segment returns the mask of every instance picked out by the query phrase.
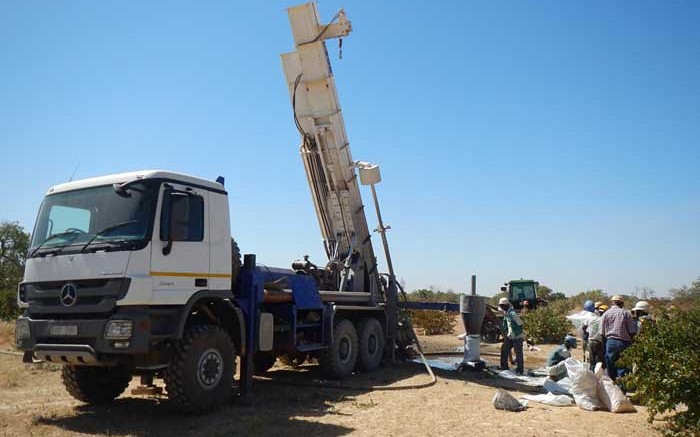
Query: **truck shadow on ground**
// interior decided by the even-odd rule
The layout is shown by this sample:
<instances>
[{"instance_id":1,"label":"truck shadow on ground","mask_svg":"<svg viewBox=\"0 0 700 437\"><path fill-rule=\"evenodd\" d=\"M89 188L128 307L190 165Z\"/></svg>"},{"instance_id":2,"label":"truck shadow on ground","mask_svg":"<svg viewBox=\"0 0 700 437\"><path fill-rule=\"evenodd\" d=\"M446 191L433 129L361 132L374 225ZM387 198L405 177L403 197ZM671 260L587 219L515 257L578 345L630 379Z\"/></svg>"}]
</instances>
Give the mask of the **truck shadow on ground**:
<instances>
[{"instance_id":1,"label":"truck shadow on ground","mask_svg":"<svg viewBox=\"0 0 700 437\"><path fill-rule=\"evenodd\" d=\"M306 435L343 436L354 431L352 427L319 422L319 418L330 415L341 416L351 416L361 411L363 405L355 401L355 397L372 392L375 386L397 385L401 386L427 382L429 378L422 364L406 363L384 367L376 372L355 375L350 379L341 383L344 388L326 387L339 383L321 380L320 371L314 366L304 366L301 370L275 369L263 378L255 378L253 405L243 405L233 401L214 411L199 415L185 415L170 405L164 397L133 397L127 393L112 403L100 406L79 406L64 414L43 414L33 420L35 424L58 428L82 434L102 436L118 436L131 435L139 437L206 436L211 437L237 435L261 436ZM485 372L462 372L434 369L436 376L440 379L457 380L493 388L501 388L526 392L540 390L530 386L496 377ZM416 393L416 389L407 389L407 394ZM420 379L414 378L423 375Z\"/></svg>"},{"instance_id":2,"label":"truck shadow on ground","mask_svg":"<svg viewBox=\"0 0 700 437\"><path fill-rule=\"evenodd\" d=\"M189 415L181 413L168 403L166 397L133 397L127 392L113 403L97 406L79 406L64 414L41 414L33 420L35 424L58 428L87 435L112 436L132 435L140 437L206 436L210 437L238 435L258 436L305 435L342 436L355 430L350 427L318 422L318 418L329 415L350 416L362 409L362 405L354 406L356 396L370 392L366 387L376 385L386 385L396 383L420 373L420 369L413 366L388 367L372 373L357 375L345 382L347 389L324 388L320 373L315 366L305 366L300 370L273 370L265 379L255 378L252 405L242 405L234 400L217 410L200 415Z\"/></svg>"}]
</instances>

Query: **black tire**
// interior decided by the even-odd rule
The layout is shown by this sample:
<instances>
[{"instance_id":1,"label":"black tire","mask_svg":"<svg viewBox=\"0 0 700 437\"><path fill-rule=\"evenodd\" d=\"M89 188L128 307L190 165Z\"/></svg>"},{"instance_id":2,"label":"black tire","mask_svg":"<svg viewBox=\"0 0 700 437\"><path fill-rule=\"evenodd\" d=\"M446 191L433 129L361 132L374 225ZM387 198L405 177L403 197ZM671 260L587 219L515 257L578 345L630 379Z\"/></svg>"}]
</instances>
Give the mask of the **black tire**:
<instances>
[{"instance_id":1,"label":"black tire","mask_svg":"<svg viewBox=\"0 0 700 437\"><path fill-rule=\"evenodd\" d=\"M123 393L127 387L131 379L131 374L125 369L121 367L97 367L65 365L62 371L62 381L68 392L71 396L80 401L90 404L99 404L109 402L113 400Z\"/></svg>"},{"instance_id":2,"label":"black tire","mask_svg":"<svg viewBox=\"0 0 700 437\"><path fill-rule=\"evenodd\" d=\"M180 409L187 412L200 412L215 409L225 403L232 394L233 379L235 371L236 352L230 337L224 329L218 326L210 325L195 325L188 329L178 344L169 366L164 373L164 378L169 399Z\"/></svg>"},{"instance_id":3,"label":"black tire","mask_svg":"<svg viewBox=\"0 0 700 437\"><path fill-rule=\"evenodd\" d=\"M484 342L489 343L498 343L498 342L500 338L500 332L492 328L491 328L487 330L482 330L482 334L481 337Z\"/></svg>"},{"instance_id":4,"label":"black tire","mask_svg":"<svg viewBox=\"0 0 700 437\"><path fill-rule=\"evenodd\" d=\"M336 379L344 379L351 376L357 362L358 350L358 338L356 329L352 321L345 319L339 319L334 326L333 338L333 342L330 347L322 352L319 357L319 362L322 370L329 378Z\"/></svg>"},{"instance_id":5,"label":"black tire","mask_svg":"<svg viewBox=\"0 0 700 437\"><path fill-rule=\"evenodd\" d=\"M254 374L259 375L266 373L269 369L273 367L277 359L276 355L271 352L257 352L253 358Z\"/></svg>"},{"instance_id":6,"label":"black tire","mask_svg":"<svg viewBox=\"0 0 700 437\"><path fill-rule=\"evenodd\" d=\"M374 318L368 318L361 321L358 328L359 333L358 338L359 342L358 347L358 352L357 369L365 371L372 371L376 369L380 366L382 359L384 350L385 340L383 328L378 320Z\"/></svg>"}]
</instances>

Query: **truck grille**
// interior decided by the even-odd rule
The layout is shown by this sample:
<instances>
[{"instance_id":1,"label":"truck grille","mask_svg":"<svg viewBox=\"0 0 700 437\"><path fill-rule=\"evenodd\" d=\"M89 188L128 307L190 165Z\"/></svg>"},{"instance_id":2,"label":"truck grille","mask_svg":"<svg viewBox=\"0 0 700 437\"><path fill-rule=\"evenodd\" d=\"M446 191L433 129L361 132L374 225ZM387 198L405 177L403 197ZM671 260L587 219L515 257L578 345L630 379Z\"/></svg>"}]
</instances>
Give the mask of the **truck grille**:
<instances>
[{"instance_id":1,"label":"truck grille","mask_svg":"<svg viewBox=\"0 0 700 437\"><path fill-rule=\"evenodd\" d=\"M25 300L29 306L29 314L33 316L40 315L69 315L78 313L85 314L101 314L111 312L116 305L116 301L124 297L129 288L130 278L117 278L113 279L89 279L27 283L23 284L25 292ZM72 287L66 287L68 283Z\"/></svg>"}]
</instances>

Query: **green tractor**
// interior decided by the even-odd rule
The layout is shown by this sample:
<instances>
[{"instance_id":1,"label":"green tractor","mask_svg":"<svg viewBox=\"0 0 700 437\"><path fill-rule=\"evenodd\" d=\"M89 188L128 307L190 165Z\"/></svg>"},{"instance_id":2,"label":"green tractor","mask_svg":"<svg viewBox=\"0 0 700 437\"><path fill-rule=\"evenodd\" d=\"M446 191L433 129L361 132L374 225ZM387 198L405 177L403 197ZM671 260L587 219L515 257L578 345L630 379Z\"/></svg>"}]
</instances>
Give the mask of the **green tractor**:
<instances>
[{"instance_id":1,"label":"green tractor","mask_svg":"<svg viewBox=\"0 0 700 437\"><path fill-rule=\"evenodd\" d=\"M539 286L539 282L532 280L521 279L517 280L512 280L506 283L501 288L501 292L507 292L507 296L515 310L519 313L525 306L525 302L528 302L528 310L534 310L540 306L546 305L546 301L537 297L537 289Z\"/></svg>"},{"instance_id":2,"label":"green tractor","mask_svg":"<svg viewBox=\"0 0 700 437\"><path fill-rule=\"evenodd\" d=\"M533 310L539 307L547 304L546 300L537 297L537 289L540 283L534 280L520 279L518 280L512 280L506 283L501 288L501 292L506 292L507 296L516 312L520 313L525 306L525 302L527 302L527 310ZM484 321L482 325L482 338L485 342L494 343L498 342L502 336L501 328L502 314L496 306L487 305Z\"/></svg>"}]
</instances>

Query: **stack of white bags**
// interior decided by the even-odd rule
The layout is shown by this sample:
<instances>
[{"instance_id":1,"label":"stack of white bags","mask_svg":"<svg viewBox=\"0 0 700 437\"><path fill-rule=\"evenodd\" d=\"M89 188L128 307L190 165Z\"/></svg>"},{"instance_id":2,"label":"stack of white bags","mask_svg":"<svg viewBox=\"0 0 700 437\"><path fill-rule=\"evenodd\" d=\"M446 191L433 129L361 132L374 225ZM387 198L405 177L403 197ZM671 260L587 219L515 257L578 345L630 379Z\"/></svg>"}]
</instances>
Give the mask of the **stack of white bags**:
<instances>
[{"instance_id":1,"label":"stack of white bags","mask_svg":"<svg viewBox=\"0 0 700 437\"><path fill-rule=\"evenodd\" d=\"M622 391L611 379L602 368L602 364L598 363L594 372L590 371L588 365L569 357L565 363L570 383L568 391L572 394L575 402L579 408L590 411L601 410L606 410L614 413L635 412L635 408ZM549 390L547 394L532 396L522 396L526 399L556 406L572 405L569 397L561 394L567 391L566 387L552 382L549 387L544 387Z\"/></svg>"}]
</instances>

